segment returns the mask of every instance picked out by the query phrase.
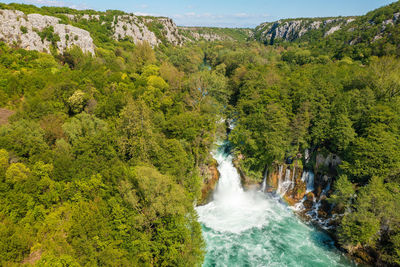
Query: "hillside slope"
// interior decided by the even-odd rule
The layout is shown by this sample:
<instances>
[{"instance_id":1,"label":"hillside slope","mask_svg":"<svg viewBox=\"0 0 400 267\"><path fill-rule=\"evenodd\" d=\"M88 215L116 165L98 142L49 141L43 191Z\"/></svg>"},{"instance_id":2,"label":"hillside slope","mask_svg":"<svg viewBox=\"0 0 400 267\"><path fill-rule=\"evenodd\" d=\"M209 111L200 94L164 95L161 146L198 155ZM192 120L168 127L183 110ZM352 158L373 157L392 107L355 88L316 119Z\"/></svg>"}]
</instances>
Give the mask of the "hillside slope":
<instances>
[{"instance_id":1,"label":"hillside slope","mask_svg":"<svg viewBox=\"0 0 400 267\"><path fill-rule=\"evenodd\" d=\"M336 18L320 18L312 19L308 18L302 19L292 19L280 20L276 22L269 22L259 25L255 30L255 38L267 44L273 44L280 41L290 41L303 40L312 35L317 35L316 38L326 37L339 30L346 25L354 21L354 17L338 17Z\"/></svg>"},{"instance_id":2,"label":"hillside slope","mask_svg":"<svg viewBox=\"0 0 400 267\"><path fill-rule=\"evenodd\" d=\"M281 20L276 22L264 23L256 27L254 35L255 39L268 45L286 42L291 42L300 43L305 42L309 44L311 48L317 48L334 53L340 58L347 56L360 60L365 59L373 55L380 56L388 54L400 54L399 44L400 38L399 24L400 22L400 3L396 2L372 11L363 16L353 17L314 18Z\"/></svg>"},{"instance_id":3,"label":"hillside slope","mask_svg":"<svg viewBox=\"0 0 400 267\"><path fill-rule=\"evenodd\" d=\"M81 11L68 8L50 7L39 8L33 5L11 4L0 4L0 40L12 46L32 50L48 52L53 49L63 52L67 49L77 45L85 52L94 53L95 46L103 47L107 43L127 40L136 44L146 41L153 47L163 44L168 45L180 46L188 42L195 42L201 40L209 41L238 40L244 41L252 34L252 30L248 29L191 28L177 26L172 19L164 17L138 16L134 14L128 14L122 11L110 10L103 12L88 10Z\"/></svg>"}]
</instances>

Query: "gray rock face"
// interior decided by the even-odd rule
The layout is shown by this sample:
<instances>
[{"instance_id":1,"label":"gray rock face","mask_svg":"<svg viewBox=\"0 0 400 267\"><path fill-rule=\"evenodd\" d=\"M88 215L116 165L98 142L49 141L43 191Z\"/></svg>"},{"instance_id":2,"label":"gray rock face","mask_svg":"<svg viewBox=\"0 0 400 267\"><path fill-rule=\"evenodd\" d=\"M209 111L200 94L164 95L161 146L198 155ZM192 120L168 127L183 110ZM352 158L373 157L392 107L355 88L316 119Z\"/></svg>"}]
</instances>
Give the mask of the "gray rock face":
<instances>
[{"instance_id":1,"label":"gray rock face","mask_svg":"<svg viewBox=\"0 0 400 267\"><path fill-rule=\"evenodd\" d=\"M158 18L156 21L162 25L164 26L163 32L165 39L169 42L174 45L182 45L185 41L186 40L179 32L178 28L171 18ZM150 23L154 21L151 19L146 19L146 23Z\"/></svg>"},{"instance_id":2,"label":"gray rock face","mask_svg":"<svg viewBox=\"0 0 400 267\"><path fill-rule=\"evenodd\" d=\"M281 20L276 22L270 23L264 23L256 28L256 33L259 37L260 41L273 43L276 39L277 40L293 41L303 36L309 32L315 30L319 30L323 31L323 35L327 36L339 30L344 25L349 23L354 20L351 18L335 18L333 19L327 19L315 20L307 19L285 20Z\"/></svg>"},{"instance_id":3,"label":"gray rock face","mask_svg":"<svg viewBox=\"0 0 400 267\"><path fill-rule=\"evenodd\" d=\"M54 17L37 14L31 14L27 15L20 11L12 10L0 10L0 40L1 40L11 45L30 50L34 50L47 52L50 51L51 42L49 40L40 38L39 33L49 27L53 27L54 31L54 34L59 36L60 40L55 43L56 48L61 52L73 46L78 46L85 52L94 54L94 44L89 32L79 28L59 23L60 19Z\"/></svg>"},{"instance_id":4,"label":"gray rock face","mask_svg":"<svg viewBox=\"0 0 400 267\"><path fill-rule=\"evenodd\" d=\"M181 45L185 42L185 38L179 34L178 28L172 20L168 18L145 18L136 16L132 14L130 15L115 16L112 25L114 32L113 38L117 40L123 39L127 37L132 39L134 43L146 41L153 47L157 46L162 42L161 38L165 40L165 41L174 45ZM149 29L149 25L154 25L159 33L158 37L154 32Z\"/></svg>"},{"instance_id":5,"label":"gray rock face","mask_svg":"<svg viewBox=\"0 0 400 267\"><path fill-rule=\"evenodd\" d=\"M326 32L324 36L328 36L341 29L341 25L336 25L338 26L335 26L331 28Z\"/></svg>"},{"instance_id":6,"label":"gray rock face","mask_svg":"<svg viewBox=\"0 0 400 267\"><path fill-rule=\"evenodd\" d=\"M383 38L385 30L387 29L389 25L393 26L399 23L400 19L400 13L398 12L399 13L394 13L392 18L386 20L381 23L381 28L380 33L374 36L372 42L375 42ZM352 40L352 42L356 43L360 40Z\"/></svg>"},{"instance_id":7,"label":"gray rock face","mask_svg":"<svg viewBox=\"0 0 400 267\"><path fill-rule=\"evenodd\" d=\"M95 47L93 43L93 39L88 31L69 25L61 24L59 18L37 14L31 14L27 15L20 11L16 10L0 10L0 40L16 47L44 52L49 52L53 42L56 48L61 52L75 45L80 47L85 52L94 54ZM127 38L136 44L142 42L147 42L153 47L157 46L162 43L168 43L179 46L187 42L202 40L210 41L233 40L229 35L194 30L191 28L178 28L172 19L163 17L147 17L137 16L133 14L120 15L106 18L109 20L102 20L103 16L108 17L106 13L92 15L86 14L64 14L70 21L81 22L84 20L94 23L98 23L104 27L107 25L111 30L110 36L115 40L122 40ZM53 34L58 38L51 40L47 40L41 33L51 27L53 28Z\"/></svg>"},{"instance_id":8,"label":"gray rock face","mask_svg":"<svg viewBox=\"0 0 400 267\"><path fill-rule=\"evenodd\" d=\"M399 20L400 16L400 13L395 13L394 15L393 13L393 18L386 20L382 22L382 31L384 31L386 29L387 25L392 25L396 24Z\"/></svg>"}]
</instances>

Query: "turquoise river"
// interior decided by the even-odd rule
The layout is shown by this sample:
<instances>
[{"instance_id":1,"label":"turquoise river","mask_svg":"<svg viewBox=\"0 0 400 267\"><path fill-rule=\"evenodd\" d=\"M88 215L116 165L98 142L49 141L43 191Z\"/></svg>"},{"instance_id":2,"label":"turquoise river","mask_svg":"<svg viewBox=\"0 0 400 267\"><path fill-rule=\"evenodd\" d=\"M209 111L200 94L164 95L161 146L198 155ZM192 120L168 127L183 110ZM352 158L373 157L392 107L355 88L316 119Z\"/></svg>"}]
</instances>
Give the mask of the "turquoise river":
<instances>
[{"instance_id":1,"label":"turquoise river","mask_svg":"<svg viewBox=\"0 0 400 267\"><path fill-rule=\"evenodd\" d=\"M204 206L196 207L198 213L207 247L207 252L203 266L225 266L229 267L240 266L273 266L280 267L287 266L292 267L299 266L303 267L312 266L353 266L351 262L336 250L331 239L325 234L308 225L300 220L287 205L274 196L255 191L244 191L241 185L239 174L232 163L232 157L227 150L227 144L222 144L214 157L218 162L221 176L213 196L213 201Z\"/></svg>"}]
</instances>

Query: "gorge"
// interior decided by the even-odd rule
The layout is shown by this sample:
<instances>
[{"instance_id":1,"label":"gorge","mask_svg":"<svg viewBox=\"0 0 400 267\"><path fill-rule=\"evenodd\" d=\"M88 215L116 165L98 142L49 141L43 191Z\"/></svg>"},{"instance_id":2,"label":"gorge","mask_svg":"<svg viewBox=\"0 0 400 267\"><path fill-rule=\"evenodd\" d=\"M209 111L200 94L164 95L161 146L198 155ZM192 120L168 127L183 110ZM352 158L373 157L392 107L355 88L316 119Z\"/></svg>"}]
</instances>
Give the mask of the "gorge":
<instances>
[{"instance_id":1,"label":"gorge","mask_svg":"<svg viewBox=\"0 0 400 267\"><path fill-rule=\"evenodd\" d=\"M217 266L349 266L366 264L381 267L400 266L400 79L400 1L358 16L281 19L252 28L185 27L176 25L172 19L116 10L79 10L70 8L0 3L0 266L176 266L180 267ZM231 19L246 20L246 15L238 14ZM170 5L173 1L161 1L157 6ZM106 5L115 8L116 1ZM335 0L332 4L344 8Z\"/></svg>"}]
</instances>

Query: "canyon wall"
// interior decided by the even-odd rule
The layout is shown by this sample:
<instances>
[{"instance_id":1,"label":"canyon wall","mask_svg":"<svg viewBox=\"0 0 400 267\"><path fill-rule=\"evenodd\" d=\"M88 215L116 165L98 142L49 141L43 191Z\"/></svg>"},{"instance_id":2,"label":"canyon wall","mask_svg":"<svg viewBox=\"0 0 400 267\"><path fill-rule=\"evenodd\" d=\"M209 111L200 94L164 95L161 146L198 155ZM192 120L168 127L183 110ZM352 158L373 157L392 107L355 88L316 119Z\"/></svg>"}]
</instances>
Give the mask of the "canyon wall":
<instances>
[{"instance_id":1,"label":"canyon wall","mask_svg":"<svg viewBox=\"0 0 400 267\"><path fill-rule=\"evenodd\" d=\"M294 41L301 38L307 34L313 33L318 33L325 37L330 35L339 30L344 26L354 21L354 17L340 17L336 18L316 19L295 19L281 20L274 22L270 22L264 23L255 28L255 35L257 40L265 43L272 44L277 41Z\"/></svg>"},{"instance_id":2,"label":"canyon wall","mask_svg":"<svg viewBox=\"0 0 400 267\"><path fill-rule=\"evenodd\" d=\"M141 17L131 14L129 15L115 16L111 26L114 32L113 37L116 41L127 37L132 39L136 43L146 41L153 47L157 46L163 42L169 43L173 45L182 45L187 40L184 36L180 34L178 28L171 18L155 18Z\"/></svg>"},{"instance_id":3,"label":"canyon wall","mask_svg":"<svg viewBox=\"0 0 400 267\"><path fill-rule=\"evenodd\" d=\"M180 46L188 42L193 42L201 40L210 41L233 40L231 36L238 32L242 38L250 34L251 30L231 29L220 29L190 28L184 27L178 28L172 19L164 17L158 17L138 16L133 14L115 15L113 13L85 14L56 14L57 17L38 14L26 14L18 10L0 9L0 40L14 47L43 52L49 52L53 47L59 52L63 53L66 49L76 46L80 47L85 53L95 54L95 46L94 41L95 37L104 38L99 34L106 34L108 37L117 41L125 40L129 40L136 44L142 42L148 42L153 48L163 43L176 46Z\"/></svg>"},{"instance_id":4,"label":"canyon wall","mask_svg":"<svg viewBox=\"0 0 400 267\"><path fill-rule=\"evenodd\" d=\"M85 52L93 54L95 48L92 37L88 31L69 25L61 24L59 18L37 14L29 14L27 15L20 11L16 10L0 10L0 41L6 42L10 45L29 50L36 50L42 52L49 52L52 44L61 52L73 46L78 46Z\"/></svg>"}]
</instances>

